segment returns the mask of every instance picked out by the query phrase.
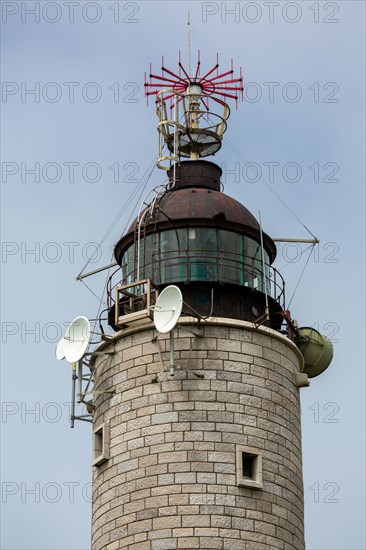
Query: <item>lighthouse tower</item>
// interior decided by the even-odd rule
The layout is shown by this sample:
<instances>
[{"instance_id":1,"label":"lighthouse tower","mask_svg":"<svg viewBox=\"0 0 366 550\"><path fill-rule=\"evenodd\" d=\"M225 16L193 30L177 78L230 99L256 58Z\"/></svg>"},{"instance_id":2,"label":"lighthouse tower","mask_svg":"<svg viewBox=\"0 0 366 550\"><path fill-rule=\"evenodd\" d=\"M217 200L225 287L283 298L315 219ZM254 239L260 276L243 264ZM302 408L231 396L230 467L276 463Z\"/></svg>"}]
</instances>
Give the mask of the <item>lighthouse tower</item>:
<instances>
[{"instance_id":1,"label":"lighthouse tower","mask_svg":"<svg viewBox=\"0 0 366 550\"><path fill-rule=\"evenodd\" d=\"M233 77L233 69L219 72L218 64L201 76L200 61L192 74L179 63L179 73L162 67L162 76L151 74L146 83L147 95L155 95L158 120L159 149L157 165L167 171L167 180L143 206L134 222L114 247L117 270L109 282L109 322L115 333L98 347L91 360L94 381L93 418L93 483L92 550L173 550L177 549L266 550L304 550L304 517L299 386L308 385L307 367L313 377L325 368L327 342L311 328L302 335L285 309L284 281L272 265L276 255L275 243L245 206L222 192L220 167L204 158L216 153L221 146L230 111L227 101L237 100L242 88L242 77ZM152 319L161 308L158 297L170 286L182 297L182 311L175 327L167 334ZM169 302L164 311L173 311L176 304ZM305 352L312 356L304 361Z\"/></svg>"}]
</instances>

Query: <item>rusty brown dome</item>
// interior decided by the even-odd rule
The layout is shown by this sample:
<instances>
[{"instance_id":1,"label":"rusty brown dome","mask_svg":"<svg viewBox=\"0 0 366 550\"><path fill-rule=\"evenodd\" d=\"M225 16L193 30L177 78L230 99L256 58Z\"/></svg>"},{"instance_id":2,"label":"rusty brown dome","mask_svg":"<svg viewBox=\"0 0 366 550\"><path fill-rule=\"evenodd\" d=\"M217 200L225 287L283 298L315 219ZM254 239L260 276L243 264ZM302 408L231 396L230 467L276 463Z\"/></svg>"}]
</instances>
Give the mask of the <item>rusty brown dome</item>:
<instances>
[{"instance_id":1,"label":"rusty brown dome","mask_svg":"<svg viewBox=\"0 0 366 550\"><path fill-rule=\"evenodd\" d=\"M221 169L213 163L201 160L199 161L187 161L176 166L175 179L171 168L169 172L170 185L167 191L157 203L154 209L152 219L146 219L145 234L172 228L195 226L221 228L239 232L260 241L260 226L256 219L246 207L236 200L220 191L220 181ZM115 246L115 255L117 262L121 262L122 253L133 241L137 222L137 218L132 224L127 232ZM268 253L272 264L276 254L275 245L269 235L263 234L264 246Z\"/></svg>"},{"instance_id":2,"label":"rusty brown dome","mask_svg":"<svg viewBox=\"0 0 366 550\"><path fill-rule=\"evenodd\" d=\"M155 222L161 222L166 221L168 216L170 221L174 221L183 220L185 224L191 224L196 225L198 221L209 222L209 226L226 227L235 228L241 230L244 228L255 230L256 235L259 230L259 225L257 221L247 208L234 199L220 192L205 188L186 188L171 191L167 193L159 203L158 210L155 218Z\"/></svg>"}]
</instances>

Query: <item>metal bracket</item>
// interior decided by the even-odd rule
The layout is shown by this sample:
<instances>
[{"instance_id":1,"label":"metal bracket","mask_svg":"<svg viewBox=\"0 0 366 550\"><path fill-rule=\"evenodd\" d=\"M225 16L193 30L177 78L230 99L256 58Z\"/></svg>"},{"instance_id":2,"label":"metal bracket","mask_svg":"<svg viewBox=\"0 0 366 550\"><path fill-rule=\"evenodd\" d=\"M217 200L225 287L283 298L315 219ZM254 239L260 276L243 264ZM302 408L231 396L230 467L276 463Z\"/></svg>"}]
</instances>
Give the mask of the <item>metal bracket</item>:
<instances>
[{"instance_id":1,"label":"metal bracket","mask_svg":"<svg viewBox=\"0 0 366 550\"><path fill-rule=\"evenodd\" d=\"M200 379L204 379L204 374L200 374L194 371L189 367L185 365L178 365L174 367L177 370L183 370L187 372L189 375L189 373L193 374L196 378ZM157 374L151 381L153 383L159 383L159 378L158 380L159 375L165 372L169 372L171 368L164 368L163 370L158 373ZM174 374L170 376L174 376Z\"/></svg>"},{"instance_id":2,"label":"metal bracket","mask_svg":"<svg viewBox=\"0 0 366 550\"><path fill-rule=\"evenodd\" d=\"M265 306L265 313L254 321L254 325L258 328L265 323L265 322L270 320L269 311L269 307L267 306Z\"/></svg>"},{"instance_id":3,"label":"metal bracket","mask_svg":"<svg viewBox=\"0 0 366 550\"><path fill-rule=\"evenodd\" d=\"M101 391L90 390L90 391L84 393L83 396L90 395L95 395L110 394L114 395L116 392L115 390L111 390Z\"/></svg>"}]
</instances>

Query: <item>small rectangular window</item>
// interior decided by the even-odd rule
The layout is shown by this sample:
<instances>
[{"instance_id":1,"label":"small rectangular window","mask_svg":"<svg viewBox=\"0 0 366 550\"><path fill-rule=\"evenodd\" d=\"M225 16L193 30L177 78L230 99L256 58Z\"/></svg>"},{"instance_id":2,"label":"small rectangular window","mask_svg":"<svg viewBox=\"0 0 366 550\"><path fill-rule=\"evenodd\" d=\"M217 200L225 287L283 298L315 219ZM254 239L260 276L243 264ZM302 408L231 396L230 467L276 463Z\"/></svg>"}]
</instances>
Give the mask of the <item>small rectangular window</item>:
<instances>
[{"instance_id":1,"label":"small rectangular window","mask_svg":"<svg viewBox=\"0 0 366 550\"><path fill-rule=\"evenodd\" d=\"M262 480L262 458L260 450L254 447L238 446L237 449L237 486L261 489L263 487Z\"/></svg>"},{"instance_id":2,"label":"small rectangular window","mask_svg":"<svg viewBox=\"0 0 366 550\"><path fill-rule=\"evenodd\" d=\"M109 453L110 443L109 423L103 423L93 430L93 466L98 466L109 459L110 455Z\"/></svg>"}]
</instances>

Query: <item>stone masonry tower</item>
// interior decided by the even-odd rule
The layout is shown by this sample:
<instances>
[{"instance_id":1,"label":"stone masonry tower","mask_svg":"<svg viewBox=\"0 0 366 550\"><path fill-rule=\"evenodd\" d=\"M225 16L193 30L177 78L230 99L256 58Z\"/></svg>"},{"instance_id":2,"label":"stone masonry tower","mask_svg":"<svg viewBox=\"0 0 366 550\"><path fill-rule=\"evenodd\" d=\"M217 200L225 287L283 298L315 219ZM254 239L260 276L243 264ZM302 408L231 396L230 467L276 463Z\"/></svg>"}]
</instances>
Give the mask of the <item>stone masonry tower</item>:
<instances>
[{"instance_id":1,"label":"stone masonry tower","mask_svg":"<svg viewBox=\"0 0 366 550\"><path fill-rule=\"evenodd\" d=\"M304 550L302 465L299 386L308 385L303 355L294 341L299 335L285 308L283 279L272 266L276 253L276 245L245 206L221 192L220 167L201 158L215 153L220 147L230 109L225 101L242 90L242 78L227 77L233 70L219 74L217 66L200 78L200 64L191 78L180 63L180 75L163 68L164 78L152 75L146 85L148 95L155 92L159 125L159 166L168 168L168 180L143 207L135 221L114 247L118 270L109 282L109 322L116 333L100 345L92 360L94 376L93 485L92 550L213 550ZM174 352L169 335L159 333L151 320L158 293L171 284L180 288L184 307L174 332ZM169 358L174 358L174 372L169 371ZM210 110L212 102L220 114Z\"/></svg>"}]
</instances>

